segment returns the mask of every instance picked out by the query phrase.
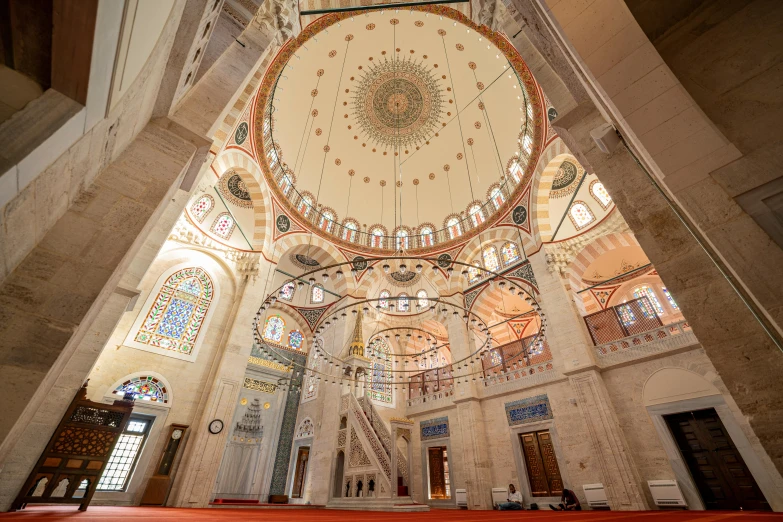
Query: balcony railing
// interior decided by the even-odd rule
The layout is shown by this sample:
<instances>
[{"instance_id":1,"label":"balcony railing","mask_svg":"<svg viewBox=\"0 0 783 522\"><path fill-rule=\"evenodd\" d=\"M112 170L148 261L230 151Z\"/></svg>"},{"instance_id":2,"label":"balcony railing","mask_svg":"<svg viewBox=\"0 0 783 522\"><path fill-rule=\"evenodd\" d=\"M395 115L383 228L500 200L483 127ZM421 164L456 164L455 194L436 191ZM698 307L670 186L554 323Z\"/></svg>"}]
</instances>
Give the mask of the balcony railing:
<instances>
[{"instance_id":1,"label":"balcony railing","mask_svg":"<svg viewBox=\"0 0 783 522\"><path fill-rule=\"evenodd\" d=\"M596 346L657 329L663 325L648 297L641 297L584 317L584 320L589 331L593 342Z\"/></svg>"},{"instance_id":2,"label":"balcony railing","mask_svg":"<svg viewBox=\"0 0 783 522\"><path fill-rule=\"evenodd\" d=\"M663 325L657 328L602 344L595 347L597 357L601 365L605 366L653 355L694 345L699 343L687 321L683 321Z\"/></svg>"},{"instance_id":3,"label":"balcony railing","mask_svg":"<svg viewBox=\"0 0 783 522\"><path fill-rule=\"evenodd\" d=\"M447 365L440 368L434 368L414 375L410 377L409 386L409 399L414 399L434 394L439 394L446 393L452 390L454 385L454 381L452 371L452 365Z\"/></svg>"},{"instance_id":4,"label":"balcony railing","mask_svg":"<svg viewBox=\"0 0 783 522\"><path fill-rule=\"evenodd\" d=\"M546 363L552 359L548 343L544 340L539 341L540 337L537 333L489 350L481 355L482 369L485 380L494 377L501 377L505 375L512 375L520 372L525 375L534 373L536 368L541 365L546 369ZM538 343L537 350L533 347Z\"/></svg>"}]
</instances>

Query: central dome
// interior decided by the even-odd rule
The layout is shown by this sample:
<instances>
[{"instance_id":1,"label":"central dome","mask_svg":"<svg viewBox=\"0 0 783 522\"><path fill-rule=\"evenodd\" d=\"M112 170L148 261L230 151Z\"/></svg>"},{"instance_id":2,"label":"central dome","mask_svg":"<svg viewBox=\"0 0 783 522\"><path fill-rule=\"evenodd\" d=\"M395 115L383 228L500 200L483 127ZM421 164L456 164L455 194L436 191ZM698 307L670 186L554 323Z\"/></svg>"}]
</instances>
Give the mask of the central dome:
<instances>
[{"instance_id":1,"label":"central dome","mask_svg":"<svg viewBox=\"0 0 783 522\"><path fill-rule=\"evenodd\" d=\"M388 147L397 147L424 142L437 126L442 109L442 102L439 85L435 75L422 64L411 60L403 60L396 58L385 59L376 66L371 66L362 78L355 92L352 102L354 120L370 141Z\"/></svg>"}]
</instances>

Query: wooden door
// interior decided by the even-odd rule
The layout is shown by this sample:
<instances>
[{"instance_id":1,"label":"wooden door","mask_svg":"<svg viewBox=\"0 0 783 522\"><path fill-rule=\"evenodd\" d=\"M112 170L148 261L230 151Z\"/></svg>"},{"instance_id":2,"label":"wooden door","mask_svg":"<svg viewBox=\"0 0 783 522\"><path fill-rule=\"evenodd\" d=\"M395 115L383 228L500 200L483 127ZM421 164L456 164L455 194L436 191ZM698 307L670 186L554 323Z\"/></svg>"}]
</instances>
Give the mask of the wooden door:
<instances>
[{"instance_id":1,"label":"wooden door","mask_svg":"<svg viewBox=\"0 0 783 522\"><path fill-rule=\"evenodd\" d=\"M309 447L300 447L298 451L296 468L295 469L294 480L291 497L294 498L301 498L306 478L307 463L309 458Z\"/></svg>"},{"instance_id":2,"label":"wooden door","mask_svg":"<svg viewBox=\"0 0 783 522\"><path fill-rule=\"evenodd\" d=\"M734 510L738 509L751 510L770 510L770 507L714 409L709 409L664 416L668 425L698 488L706 509Z\"/></svg>"},{"instance_id":3,"label":"wooden door","mask_svg":"<svg viewBox=\"0 0 783 522\"><path fill-rule=\"evenodd\" d=\"M550 433L547 429L537 432L524 433L520 436L532 497L542 497L561 496L563 485Z\"/></svg>"},{"instance_id":4,"label":"wooden door","mask_svg":"<svg viewBox=\"0 0 783 522\"><path fill-rule=\"evenodd\" d=\"M428 449L429 474L430 484L430 499L441 499L446 498L446 490L444 462L444 447L432 447Z\"/></svg>"}]
</instances>

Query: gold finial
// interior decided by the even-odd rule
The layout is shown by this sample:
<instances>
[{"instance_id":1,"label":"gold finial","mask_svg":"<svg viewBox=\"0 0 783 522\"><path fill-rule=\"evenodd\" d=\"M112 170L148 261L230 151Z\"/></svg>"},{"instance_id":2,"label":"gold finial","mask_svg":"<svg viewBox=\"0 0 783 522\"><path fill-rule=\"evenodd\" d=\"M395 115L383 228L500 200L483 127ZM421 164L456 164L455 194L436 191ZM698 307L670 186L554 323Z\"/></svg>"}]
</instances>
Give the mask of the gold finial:
<instances>
[{"instance_id":1,"label":"gold finial","mask_svg":"<svg viewBox=\"0 0 783 522\"><path fill-rule=\"evenodd\" d=\"M364 357L365 355L365 346L363 341L362 328L362 323L363 315L361 310L359 310L356 317L356 321L354 329L353 336L349 349L349 355Z\"/></svg>"}]
</instances>

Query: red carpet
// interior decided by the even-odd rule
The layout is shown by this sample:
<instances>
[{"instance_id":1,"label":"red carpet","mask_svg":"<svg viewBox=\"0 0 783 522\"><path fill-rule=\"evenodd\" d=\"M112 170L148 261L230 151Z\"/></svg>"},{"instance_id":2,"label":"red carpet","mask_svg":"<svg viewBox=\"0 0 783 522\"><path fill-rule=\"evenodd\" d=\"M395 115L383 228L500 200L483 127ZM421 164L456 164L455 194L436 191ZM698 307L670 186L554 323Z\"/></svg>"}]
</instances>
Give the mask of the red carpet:
<instances>
[{"instance_id":1,"label":"red carpet","mask_svg":"<svg viewBox=\"0 0 783 522\"><path fill-rule=\"evenodd\" d=\"M398 513L324 510L320 509L308 510L220 508L197 509L147 507L114 507L92 506L85 512L78 512L75 507L35 506L16 513L0 513L0 522L37 520L46 521L120 521L159 522L188 520L193 522L222 521L295 522L344 522L348 520L370 520L374 522L423 522L428 521L483 522L487 521L564 522L568 521L603 522L626 522L643 520L643 522L772 522L783 521L783 514L746 512L696 511L667 511L623 512L591 511L563 513L546 511L511 511L507 512L491 511L435 510L425 513Z\"/></svg>"}]
</instances>

